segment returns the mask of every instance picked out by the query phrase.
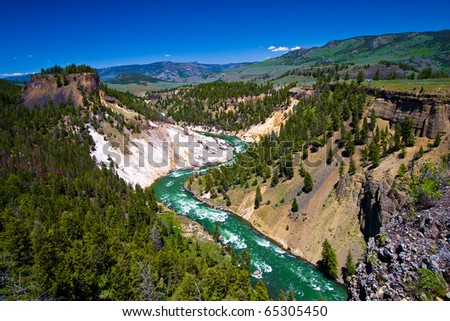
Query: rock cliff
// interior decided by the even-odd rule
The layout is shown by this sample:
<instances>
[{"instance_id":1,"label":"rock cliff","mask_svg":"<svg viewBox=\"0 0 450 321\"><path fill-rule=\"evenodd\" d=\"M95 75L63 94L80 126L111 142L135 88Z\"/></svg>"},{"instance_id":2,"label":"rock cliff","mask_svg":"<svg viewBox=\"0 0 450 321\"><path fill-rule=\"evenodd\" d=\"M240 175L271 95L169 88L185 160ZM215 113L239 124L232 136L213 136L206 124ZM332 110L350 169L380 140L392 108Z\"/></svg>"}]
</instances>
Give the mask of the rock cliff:
<instances>
[{"instance_id":1,"label":"rock cliff","mask_svg":"<svg viewBox=\"0 0 450 321\"><path fill-rule=\"evenodd\" d=\"M360 264L356 269L356 273L349 281L348 291L350 300L415 300L420 298L420 289L418 289L418 268L424 268L442 274L448 284L450 280L450 186L443 186L442 197L434 207L416 213L412 219L407 219L404 215L392 216L386 224L380 229L380 233L375 238L370 236L367 247L365 263Z\"/></svg>"},{"instance_id":2,"label":"rock cliff","mask_svg":"<svg viewBox=\"0 0 450 321\"><path fill-rule=\"evenodd\" d=\"M437 94L414 94L406 92L384 90L368 88L368 94L376 97L373 104L373 108L375 109L377 116L390 122L392 128L396 123L403 122L407 116L411 117L413 123L413 127L417 136L424 136L434 139L438 133L450 133L450 98Z\"/></svg>"},{"instance_id":3,"label":"rock cliff","mask_svg":"<svg viewBox=\"0 0 450 321\"><path fill-rule=\"evenodd\" d=\"M101 82L99 76L93 73L81 73L79 74L71 74L64 76L61 75L57 76L52 74L40 75L35 75L31 76L30 82L25 85L22 95L25 105L29 108L40 107L51 102L55 105L71 100L75 106L79 106L83 104L83 96L98 95L101 87ZM58 85L58 77L60 82Z\"/></svg>"},{"instance_id":4,"label":"rock cliff","mask_svg":"<svg viewBox=\"0 0 450 321\"><path fill-rule=\"evenodd\" d=\"M367 174L363 182L360 194L359 205L360 209L359 214L361 229L366 241L371 237L373 237L379 233L382 226L383 226L388 222L391 217L398 214L402 207L404 200L395 189L391 189L390 184L385 179L379 180L374 179L371 175Z\"/></svg>"}]
</instances>

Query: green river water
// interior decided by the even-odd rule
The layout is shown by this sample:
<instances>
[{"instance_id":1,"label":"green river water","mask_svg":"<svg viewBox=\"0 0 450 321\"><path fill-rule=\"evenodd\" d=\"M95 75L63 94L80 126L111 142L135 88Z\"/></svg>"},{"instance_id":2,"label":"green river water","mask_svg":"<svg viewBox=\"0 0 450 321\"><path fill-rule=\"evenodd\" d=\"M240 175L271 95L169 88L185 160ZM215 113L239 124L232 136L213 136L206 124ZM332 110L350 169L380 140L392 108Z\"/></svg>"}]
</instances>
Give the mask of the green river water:
<instances>
[{"instance_id":1,"label":"green river water","mask_svg":"<svg viewBox=\"0 0 450 321\"><path fill-rule=\"evenodd\" d=\"M244 220L233 214L225 211L212 208L196 199L193 195L183 188L183 184L187 177L195 171L192 170L177 170L158 180L153 186L157 198L171 208L180 215L185 215L203 225L208 232L212 233L215 228L215 222L220 221L220 232L224 243L232 247L238 252L246 249L251 253L252 272L256 270L261 272L260 277L266 282L271 298L276 299L280 289L287 290L292 286L297 300L317 300L321 298L328 300L345 300L347 296L345 289L340 285L326 278L312 265L290 254L272 242L250 226ZM234 137L226 136L219 136L234 146L235 154L243 151L247 147L246 143Z\"/></svg>"}]
</instances>

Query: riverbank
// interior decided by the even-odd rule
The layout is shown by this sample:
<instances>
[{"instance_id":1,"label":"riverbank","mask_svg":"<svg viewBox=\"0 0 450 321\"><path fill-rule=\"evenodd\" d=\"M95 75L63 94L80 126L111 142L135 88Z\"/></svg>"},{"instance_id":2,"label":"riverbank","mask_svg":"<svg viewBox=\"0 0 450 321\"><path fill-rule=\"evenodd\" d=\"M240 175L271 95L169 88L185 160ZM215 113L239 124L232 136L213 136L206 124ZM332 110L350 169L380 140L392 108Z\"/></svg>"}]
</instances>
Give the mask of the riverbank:
<instances>
[{"instance_id":1,"label":"riverbank","mask_svg":"<svg viewBox=\"0 0 450 321\"><path fill-rule=\"evenodd\" d=\"M345 288L333 281L327 279L312 265L285 251L276 240L272 241L260 233L243 219L229 212L211 207L197 199L183 187L185 181L194 171L179 170L171 173L156 181L153 188L158 199L175 212L186 216L202 225L212 235L216 228L216 222L220 222L220 234L222 238L222 244L234 249L238 254L245 250L251 254L251 272L260 271L252 276L254 280L263 279L268 288L271 298L276 299L280 290L286 291L292 288L297 300L347 300L347 294ZM235 151L243 150L245 143L233 137L226 137L227 142L235 143Z\"/></svg>"},{"instance_id":2,"label":"riverbank","mask_svg":"<svg viewBox=\"0 0 450 321\"><path fill-rule=\"evenodd\" d=\"M302 252L293 250L290 246L287 245L285 241L281 238L266 232L260 225L254 224L244 216L240 215L236 213L228 206L227 206L225 201L219 201L219 198L215 198L213 199L202 196L201 194L188 188L188 180L186 180L183 185L183 188L196 199L200 202L214 209L226 211L240 219L246 224L250 227L256 230L263 235L272 242L284 250L291 255L309 264L319 271L320 271L317 262L312 262L305 257ZM335 281L345 288L347 286L341 276Z\"/></svg>"}]
</instances>

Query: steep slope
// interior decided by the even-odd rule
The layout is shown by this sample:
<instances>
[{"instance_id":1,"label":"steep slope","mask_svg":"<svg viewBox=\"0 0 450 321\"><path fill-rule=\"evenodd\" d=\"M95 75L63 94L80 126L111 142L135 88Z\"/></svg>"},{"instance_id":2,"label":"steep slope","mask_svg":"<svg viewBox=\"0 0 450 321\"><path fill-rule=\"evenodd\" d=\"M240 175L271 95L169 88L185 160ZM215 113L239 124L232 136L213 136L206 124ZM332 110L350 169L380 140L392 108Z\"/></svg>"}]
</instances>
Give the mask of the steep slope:
<instances>
[{"instance_id":1,"label":"steep slope","mask_svg":"<svg viewBox=\"0 0 450 321\"><path fill-rule=\"evenodd\" d=\"M447 283L450 282L450 243L448 238L450 231L450 186L443 186L441 190L442 198L431 208L414 213L412 218L401 215L391 217L376 237L370 238L365 253L365 261L356 268L356 275L350 279L348 292L351 300L433 300L437 296L442 299L449 296Z\"/></svg>"},{"instance_id":2,"label":"steep slope","mask_svg":"<svg viewBox=\"0 0 450 321\"><path fill-rule=\"evenodd\" d=\"M99 167L90 156L92 140L89 134L89 126L101 129L102 123L89 122L90 116L102 114L102 106L96 104L96 97L90 97L87 102L77 106L63 102L58 106L50 104L47 108L28 108L21 102L20 87L0 81L0 300L86 301L113 300L260 300L268 297L266 288L256 290L251 281L248 260L232 259L224 247L204 237L193 239L182 235L199 235L199 226L185 221L180 224L175 215L160 208L151 189L134 188L104 166ZM111 124L119 125L111 113Z\"/></svg>"},{"instance_id":3,"label":"steep slope","mask_svg":"<svg viewBox=\"0 0 450 321\"><path fill-rule=\"evenodd\" d=\"M83 105L83 97L87 97L90 95L98 96L100 90L101 84L100 80L97 74L89 73L79 73L77 74L70 74L65 76L49 74L43 75L32 75L29 82L24 86L24 90L22 95L25 105L29 108L36 106L40 107L51 102L55 105L65 102L72 101L75 106Z\"/></svg>"},{"instance_id":4,"label":"steep slope","mask_svg":"<svg viewBox=\"0 0 450 321\"><path fill-rule=\"evenodd\" d=\"M62 103L72 102L74 107L81 107L87 115L89 132L95 144L91 154L100 164L104 163L108 166L114 166L118 175L133 186L138 184L142 187L148 187L158 178L175 169L201 167L207 164L214 164L228 161L232 156L232 149L222 140L201 135L173 124L165 122L140 99L129 94L122 94L104 86L103 91L99 76L93 72L64 75L49 74L32 76L29 84L25 86L22 95L25 105L29 108L52 104L56 106ZM141 113L145 111L147 117L154 117L153 121L144 117ZM119 95L116 98L106 94L104 90L113 95Z\"/></svg>"},{"instance_id":5,"label":"steep slope","mask_svg":"<svg viewBox=\"0 0 450 321\"><path fill-rule=\"evenodd\" d=\"M401 211L404 199L391 188L401 164L405 165L423 156L437 163L449 150L450 120L448 116L449 107L445 96L374 90L361 87L347 87L341 83L324 86L334 92L328 96L320 85L306 91L294 88L291 92L292 110L285 105L283 111L293 110L286 119L274 124L276 112L267 121L240 132L241 137L250 138L260 143L254 146L254 151L242 158L242 168L233 168L232 173L212 171L210 177L193 178L184 185L205 201L215 206L226 208L247 220L256 228L294 253L315 264L320 264L323 239L328 239L336 251L339 266L344 268L349 250L355 259L363 259L365 241L381 232L380 228ZM411 132L416 134L416 142L399 152L394 143L399 124L404 124L411 120ZM372 166L367 158L362 157L364 150L372 149L370 141L379 140L380 163ZM325 141L318 130L316 138L313 133L320 124L328 124L330 132L339 120L343 126ZM312 177L314 186L311 192L304 193L305 180L299 173L299 166L304 167ZM304 148L292 151L293 169L290 175L286 169L281 173L292 145ZM354 123L345 120L346 106L350 102L354 120L358 120L357 131ZM351 162L348 156L349 141L353 141L354 172L347 172ZM277 143L285 144L285 158L277 156ZM364 127L361 120L373 128L367 132L366 143L361 137ZM272 124L275 134L263 137L271 132L254 130ZM442 136L442 141L438 147L432 147L438 134ZM352 92L341 102L343 88ZM296 100L296 92L309 94ZM297 211L291 210L295 198L298 205ZM331 149L334 155L328 164L328 154ZM256 205L257 187L260 191L260 199ZM258 160L252 164L247 157L254 157ZM264 145L273 147L264 151ZM269 157L268 168L264 164ZM323 108L330 103L330 109ZM274 184L274 174L278 178ZM338 118L335 113L342 113ZM213 193L205 193L212 189Z\"/></svg>"}]
</instances>

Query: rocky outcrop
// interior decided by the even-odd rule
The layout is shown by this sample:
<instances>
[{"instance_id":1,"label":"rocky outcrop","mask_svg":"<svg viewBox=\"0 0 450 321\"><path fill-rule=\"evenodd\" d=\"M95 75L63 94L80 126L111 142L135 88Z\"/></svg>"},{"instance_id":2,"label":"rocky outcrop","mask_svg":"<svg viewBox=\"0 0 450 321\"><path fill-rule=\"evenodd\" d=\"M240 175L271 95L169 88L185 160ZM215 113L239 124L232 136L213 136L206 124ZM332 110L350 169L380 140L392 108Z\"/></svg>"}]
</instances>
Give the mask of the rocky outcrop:
<instances>
[{"instance_id":1,"label":"rocky outcrop","mask_svg":"<svg viewBox=\"0 0 450 321\"><path fill-rule=\"evenodd\" d=\"M120 139L103 135L93 128L88 128L95 145L91 152L91 156L95 158L99 164L103 163L108 166L113 165L118 176L133 186L138 184L142 187L148 187L157 179L167 174L173 170L182 169L190 169L222 163L231 160L234 149L223 140L213 137L205 136L185 129L179 126L161 122L149 122L149 126L142 126L140 134L122 135Z\"/></svg>"},{"instance_id":2,"label":"rocky outcrop","mask_svg":"<svg viewBox=\"0 0 450 321\"><path fill-rule=\"evenodd\" d=\"M407 219L404 214L391 217L388 223L380 229L380 233L375 237L370 237L367 246L365 262L358 266L355 274L349 281L348 293L350 300L416 300L418 294L414 286L417 282L418 268L424 268L441 273L449 284L450 280L450 186L443 188L441 200L432 208L417 212L412 219Z\"/></svg>"},{"instance_id":3,"label":"rocky outcrop","mask_svg":"<svg viewBox=\"0 0 450 321\"><path fill-rule=\"evenodd\" d=\"M373 106L376 112L377 117L379 117L390 122L392 128L395 124L403 122L408 115L413 120L413 127L417 136L424 136L434 139L438 133L450 133L450 99L444 96L436 94L414 94L406 92L382 90L379 89L367 88L368 93L376 97Z\"/></svg>"},{"instance_id":4,"label":"rocky outcrop","mask_svg":"<svg viewBox=\"0 0 450 321\"><path fill-rule=\"evenodd\" d=\"M399 195L399 192L391 188L387 181L383 180L375 180L371 175L366 175L365 179L362 184L359 203L360 205L359 218L362 232L366 240L376 235L380 232L380 228L386 224L391 217L398 214L402 207L404 198Z\"/></svg>"},{"instance_id":5,"label":"rocky outcrop","mask_svg":"<svg viewBox=\"0 0 450 321\"><path fill-rule=\"evenodd\" d=\"M45 104L53 103L54 106L64 102L72 101L75 106L79 106L83 104L83 97L89 97L90 95L94 95L98 96L100 90L101 84L99 76L93 73L83 73L81 74L69 74L64 77L61 75L57 76L52 74L48 75L32 75L29 83L25 85L22 95L25 104L28 108L41 107ZM58 76L61 82L59 88L57 81Z\"/></svg>"}]
</instances>

